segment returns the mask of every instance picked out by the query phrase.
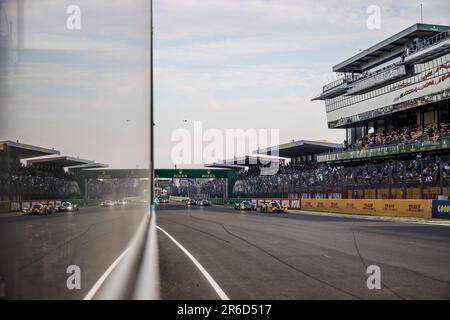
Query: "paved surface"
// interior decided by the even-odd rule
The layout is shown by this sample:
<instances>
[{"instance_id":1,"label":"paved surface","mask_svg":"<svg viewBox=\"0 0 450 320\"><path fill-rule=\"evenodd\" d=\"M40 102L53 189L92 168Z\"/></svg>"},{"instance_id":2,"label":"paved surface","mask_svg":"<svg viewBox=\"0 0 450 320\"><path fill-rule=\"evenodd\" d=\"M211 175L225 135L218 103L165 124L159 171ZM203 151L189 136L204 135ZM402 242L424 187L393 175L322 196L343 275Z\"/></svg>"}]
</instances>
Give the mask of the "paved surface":
<instances>
[{"instance_id":1,"label":"paved surface","mask_svg":"<svg viewBox=\"0 0 450 320\"><path fill-rule=\"evenodd\" d=\"M205 208L170 204L158 206L156 222L192 254L231 299L450 299L450 226L424 225L391 221L370 220L363 218L305 214L274 215L236 211L221 207ZM50 216L34 216L28 217L13 215L0 218L0 278L0 294L3 284L6 290L6 298L25 299L82 299L114 260L125 250L145 211L145 206L131 206L115 208L85 208L74 214L61 213ZM218 299L217 294L193 262L162 232L158 231L162 299ZM368 290L366 286L366 266L374 264L381 268L382 290ZM79 265L82 273L82 290L68 290L66 286L68 265Z\"/></svg>"},{"instance_id":2,"label":"paved surface","mask_svg":"<svg viewBox=\"0 0 450 320\"><path fill-rule=\"evenodd\" d=\"M59 213L47 216L22 216L15 214L0 218L0 279L0 295L4 286L7 299L82 299L105 271L126 248L140 221L147 207L140 205L131 205L126 207L106 208L93 207L89 208L81 208L79 212L71 213ZM68 290L66 284L67 279L70 275L66 272L68 265L78 265L81 269L81 290Z\"/></svg>"},{"instance_id":3,"label":"paved surface","mask_svg":"<svg viewBox=\"0 0 450 320\"><path fill-rule=\"evenodd\" d=\"M450 226L424 225L400 222L305 214L274 215L243 212L221 207L201 208L169 204L159 206L157 210L157 224L171 235L199 261L231 299L450 299ZM217 294L190 260L166 235L159 231L159 242L162 294L163 299L217 299ZM366 283L368 277L365 273L368 265L378 265L381 269L381 290L368 290Z\"/></svg>"}]
</instances>

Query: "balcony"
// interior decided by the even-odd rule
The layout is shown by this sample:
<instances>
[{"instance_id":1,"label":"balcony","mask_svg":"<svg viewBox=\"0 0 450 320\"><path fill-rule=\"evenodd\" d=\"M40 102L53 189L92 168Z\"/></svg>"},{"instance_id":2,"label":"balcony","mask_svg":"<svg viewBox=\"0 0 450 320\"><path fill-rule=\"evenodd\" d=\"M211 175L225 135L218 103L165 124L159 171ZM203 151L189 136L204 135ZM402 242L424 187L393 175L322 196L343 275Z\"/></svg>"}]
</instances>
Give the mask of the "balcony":
<instances>
[{"instance_id":1,"label":"balcony","mask_svg":"<svg viewBox=\"0 0 450 320\"><path fill-rule=\"evenodd\" d=\"M314 98L313 97L312 101L317 100L322 100L335 97L345 93L347 92L348 84L348 82L351 80L346 77L343 77L323 86L323 92L319 94Z\"/></svg>"},{"instance_id":2,"label":"balcony","mask_svg":"<svg viewBox=\"0 0 450 320\"><path fill-rule=\"evenodd\" d=\"M442 150L450 148L450 137L446 137L435 141L423 141L415 142L406 145L400 144L370 148L352 151L341 151L332 153L317 155L317 161L320 162L342 161L349 160L355 160L367 158L390 156L401 154L416 153L438 150Z\"/></svg>"},{"instance_id":3,"label":"balcony","mask_svg":"<svg viewBox=\"0 0 450 320\"><path fill-rule=\"evenodd\" d=\"M394 81L398 81L400 78L404 78L407 74L405 65L392 64L394 65L389 66L370 74L364 76L349 85L348 94L352 95L357 94L380 87L381 85L385 85Z\"/></svg>"},{"instance_id":4,"label":"balcony","mask_svg":"<svg viewBox=\"0 0 450 320\"><path fill-rule=\"evenodd\" d=\"M405 64L413 64L422 63L430 60L447 52L450 52L450 32L443 32L436 35L430 38L421 41L408 48L406 54L404 61Z\"/></svg>"}]
</instances>

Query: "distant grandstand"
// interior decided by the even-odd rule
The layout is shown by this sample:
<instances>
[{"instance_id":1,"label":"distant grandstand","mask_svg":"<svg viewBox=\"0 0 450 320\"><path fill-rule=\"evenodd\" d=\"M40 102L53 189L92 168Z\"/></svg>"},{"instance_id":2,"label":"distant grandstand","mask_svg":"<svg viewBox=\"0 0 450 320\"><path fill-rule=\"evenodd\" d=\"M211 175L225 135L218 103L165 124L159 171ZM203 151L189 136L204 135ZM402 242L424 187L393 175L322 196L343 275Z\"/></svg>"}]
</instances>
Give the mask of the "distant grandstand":
<instances>
[{"instance_id":1,"label":"distant grandstand","mask_svg":"<svg viewBox=\"0 0 450 320\"><path fill-rule=\"evenodd\" d=\"M258 170L242 171L233 191L236 196L270 197L335 198L393 198L399 199L436 198L440 195L449 196L450 189L450 26L416 24L332 67L339 79L323 86L321 93L312 100L325 100L329 128L346 130L346 140L341 144L298 141L274 147L279 155L290 158L290 163L281 167L277 175L265 177L258 174ZM258 152L270 154L268 149Z\"/></svg>"},{"instance_id":2,"label":"distant grandstand","mask_svg":"<svg viewBox=\"0 0 450 320\"><path fill-rule=\"evenodd\" d=\"M20 205L32 202L40 202L68 200L86 201L107 199L105 198L119 199L143 196L143 190L148 187L148 181L132 174L134 170L124 170L124 175L111 174L110 170L103 171L109 165L75 157L60 155L60 151L22 143L17 141L0 141L0 212L9 211L13 206L15 210L20 209ZM95 169L102 170L99 175ZM88 172L92 175L87 177Z\"/></svg>"}]
</instances>

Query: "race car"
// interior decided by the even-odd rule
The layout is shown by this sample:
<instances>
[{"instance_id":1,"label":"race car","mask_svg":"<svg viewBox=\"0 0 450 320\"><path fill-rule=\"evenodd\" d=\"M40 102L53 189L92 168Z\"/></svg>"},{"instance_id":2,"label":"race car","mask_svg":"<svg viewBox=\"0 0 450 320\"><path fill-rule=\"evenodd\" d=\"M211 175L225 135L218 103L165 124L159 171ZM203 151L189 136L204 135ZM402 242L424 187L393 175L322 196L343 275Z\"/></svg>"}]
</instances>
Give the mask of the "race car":
<instances>
[{"instance_id":1,"label":"race car","mask_svg":"<svg viewBox=\"0 0 450 320\"><path fill-rule=\"evenodd\" d=\"M26 215L41 215L52 214L56 211L55 210L52 206L45 205L40 203L36 203L29 208L28 209L24 209L23 212Z\"/></svg>"},{"instance_id":2,"label":"race car","mask_svg":"<svg viewBox=\"0 0 450 320\"><path fill-rule=\"evenodd\" d=\"M267 204L262 205L260 209L260 212L275 213L288 213L288 208L279 204L279 203L275 201L272 201Z\"/></svg>"},{"instance_id":3,"label":"race car","mask_svg":"<svg viewBox=\"0 0 450 320\"><path fill-rule=\"evenodd\" d=\"M113 201L110 200L106 200L104 201L99 205L102 207L113 207L114 205Z\"/></svg>"},{"instance_id":4,"label":"race car","mask_svg":"<svg viewBox=\"0 0 450 320\"><path fill-rule=\"evenodd\" d=\"M116 202L116 205L120 206L124 206L127 205L127 201L123 200L120 200Z\"/></svg>"},{"instance_id":5,"label":"race car","mask_svg":"<svg viewBox=\"0 0 450 320\"><path fill-rule=\"evenodd\" d=\"M199 201L198 205L201 206L210 206L212 205L211 202L205 199L204 199L200 201Z\"/></svg>"},{"instance_id":6,"label":"race car","mask_svg":"<svg viewBox=\"0 0 450 320\"><path fill-rule=\"evenodd\" d=\"M191 199L190 199L186 201L186 204L189 205L197 205L197 202L195 200Z\"/></svg>"},{"instance_id":7,"label":"race car","mask_svg":"<svg viewBox=\"0 0 450 320\"><path fill-rule=\"evenodd\" d=\"M57 212L70 212L77 211L79 210L78 205L79 204L73 204L70 202L62 202L56 209Z\"/></svg>"},{"instance_id":8,"label":"race car","mask_svg":"<svg viewBox=\"0 0 450 320\"><path fill-rule=\"evenodd\" d=\"M250 201L246 200L239 203L235 203L234 208L236 210L247 210L254 211L256 210L256 206Z\"/></svg>"}]
</instances>

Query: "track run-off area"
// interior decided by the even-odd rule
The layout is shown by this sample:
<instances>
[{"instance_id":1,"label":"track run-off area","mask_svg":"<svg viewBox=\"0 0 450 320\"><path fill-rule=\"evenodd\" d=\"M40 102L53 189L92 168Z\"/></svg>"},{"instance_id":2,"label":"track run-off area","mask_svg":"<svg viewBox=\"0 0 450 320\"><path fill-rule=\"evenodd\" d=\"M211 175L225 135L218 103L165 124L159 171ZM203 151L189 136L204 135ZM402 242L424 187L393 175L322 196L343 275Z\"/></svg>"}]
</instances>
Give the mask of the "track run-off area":
<instances>
[{"instance_id":1,"label":"track run-off area","mask_svg":"<svg viewBox=\"0 0 450 320\"><path fill-rule=\"evenodd\" d=\"M162 299L450 299L450 226L384 220L350 216L296 213L276 214L236 211L232 208L188 206L177 204L160 204L156 210L156 219L158 240L160 295ZM99 279L105 278L126 250L146 210L146 206L131 204L123 207L105 208L94 207L83 208L78 212L40 216L0 215L0 277L8 299L84 299L97 286L101 286ZM366 268L372 265L379 266L381 274L381 289L368 290ZM79 266L81 273L81 289L69 290L67 286L67 268L71 265Z\"/></svg>"}]
</instances>

